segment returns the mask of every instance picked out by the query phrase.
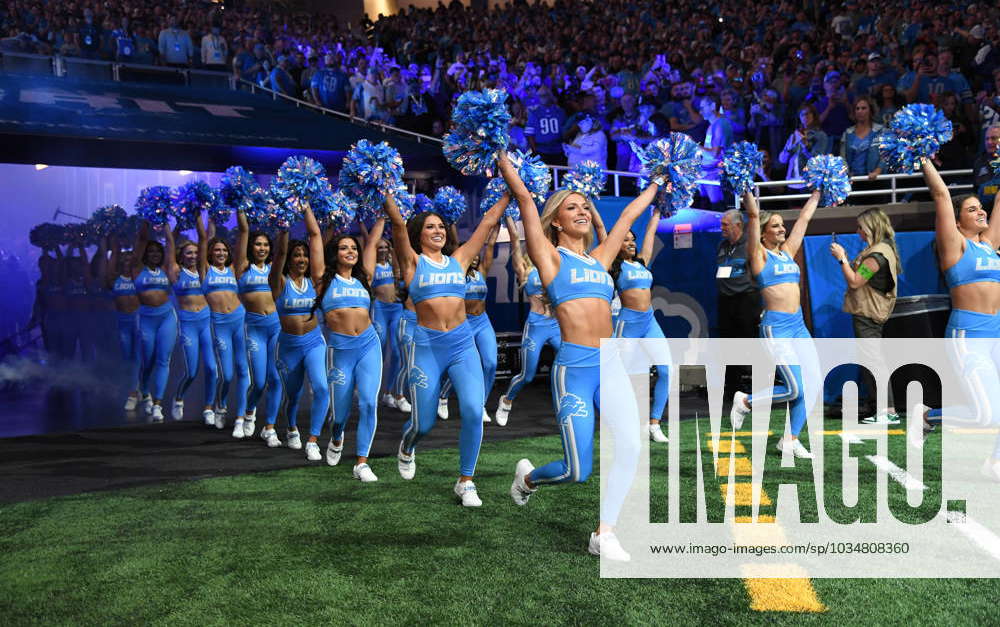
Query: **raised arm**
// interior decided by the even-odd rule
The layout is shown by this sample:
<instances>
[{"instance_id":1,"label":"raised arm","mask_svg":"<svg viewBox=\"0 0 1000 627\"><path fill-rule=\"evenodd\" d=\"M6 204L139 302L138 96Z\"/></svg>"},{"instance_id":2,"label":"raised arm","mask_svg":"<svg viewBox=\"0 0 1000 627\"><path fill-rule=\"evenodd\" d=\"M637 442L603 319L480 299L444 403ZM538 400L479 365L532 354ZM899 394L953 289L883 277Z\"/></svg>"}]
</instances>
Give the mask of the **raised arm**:
<instances>
[{"instance_id":1,"label":"raised arm","mask_svg":"<svg viewBox=\"0 0 1000 627\"><path fill-rule=\"evenodd\" d=\"M803 241L810 221L818 206L822 193L818 190L814 190L800 211L799 215L791 231L781 248L794 258Z\"/></svg>"},{"instance_id":2,"label":"raised arm","mask_svg":"<svg viewBox=\"0 0 1000 627\"><path fill-rule=\"evenodd\" d=\"M511 250L510 256L512 267L514 271L519 285L523 285L527 277L527 269L523 257L520 241L514 220L510 217L506 215L505 220L509 235Z\"/></svg>"},{"instance_id":3,"label":"raised arm","mask_svg":"<svg viewBox=\"0 0 1000 627\"><path fill-rule=\"evenodd\" d=\"M380 217L375 222L371 231L365 241L362 258L363 268L367 276L370 282L374 275L377 258L377 252L378 244L381 239L385 225L385 217Z\"/></svg>"},{"instance_id":4,"label":"raised arm","mask_svg":"<svg viewBox=\"0 0 1000 627\"><path fill-rule=\"evenodd\" d=\"M120 253L120 247L116 233L107 237L107 244L110 250L110 258L103 268L103 279L105 288L109 290L113 288L116 279L116 275Z\"/></svg>"},{"instance_id":5,"label":"raised arm","mask_svg":"<svg viewBox=\"0 0 1000 627\"><path fill-rule=\"evenodd\" d=\"M953 205L949 192L946 185L930 159L925 158L921 160L924 177L929 189L936 213L935 224L936 243L942 267L949 267L958 261L964 250L964 238L957 228Z\"/></svg>"},{"instance_id":6,"label":"raised arm","mask_svg":"<svg viewBox=\"0 0 1000 627\"><path fill-rule=\"evenodd\" d=\"M287 231L282 231L276 239L268 281L272 292L272 296L276 302L279 300L281 292L284 286L284 280L283 271L288 250L289 235Z\"/></svg>"},{"instance_id":7,"label":"raised arm","mask_svg":"<svg viewBox=\"0 0 1000 627\"><path fill-rule=\"evenodd\" d=\"M499 223L496 223L491 229L487 237L485 245L485 250L481 258L480 265L480 270L483 277L488 276L494 257L494 248L499 232Z\"/></svg>"},{"instance_id":8,"label":"raised arm","mask_svg":"<svg viewBox=\"0 0 1000 627\"><path fill-rule=\"evenodd\" d=\"M634 222L652 203L660 186L652 181L648 186L632 201L627 205L615 223L607 238L589 254L600 262L607 269L617 256L628 232Z\"/></svg>"},{"instance_id":9,"label":"raised arm","mask_svg":"<svg viewBox=\"0 0 1000 627\"><path fill-rule=\"evenodd\" d=\"M207 274L208 266L208 238L206 234L205 226L202 220L200 213L196 213L194 222L198 239L197 245L198 251L198 267L200 276L203 280Z\"/></svg>"},{"instance_id":10,"label":"raised arm","mask_svg":"<svg viewBox=\"0 0 1000 627\"><path fill-rule=\"evenodd\" d=\"M408 235L406 224L391 194L387 194L385 199L384 208L391 224L394 244L398 259L400 271L405 281L405 274L416 265L417 254L412 247Z\"/></svg>"},{"instance_id":11,"label":"raised arm","mask_svg":"<svg viewBox=\"0 0 1000 627\"><path fill-rule=\"evenodd\" d=\"M133 279L137 277L142 268L142 260L144 256L145 250L149 240L149 222L144 219L140 225L134 244L131 268L126 270Z\"/></svg>"},{"instance_id":12,"label":"raised arm","mask_svg":"<svg viewBox=\"0 0 1000 627\"><path fill-rule=\"evenodd\" d=\"M249 226L244 212L241 209L237 214L238 233L234 255L233 265L236 276L239 277L249 266L247 252L249 241Z\"/></svg>"},{"instance_id":13,"label":"raised arm","mask_svg":"<svg viewBox=\"0 0 1000 627\"><path fill-rule=\"evenodd\" d=\"M595 209L592 213L592 221L595 231L598 243L598 244L603 243L605 239L607 239L608 234L599 211L597 211L595 205Z\"/></svg>"},{"instance_id":14,"label":"raised arm","mask_svg":"<svg viewBox=\"0 0 1000 627\"><path fill-rule=\"evenodd\" d=\"M1000 194L995 194L994 199L993 206L991 210L989 221L989 226L984 235L995 250L1000 242Z\"/></svg>"},{"instance_id":15,"label":"raised arm","mask_svg":"<svg viewBox=\"0 0 1000 627\"><path fill-rule=\"evenodd\" d=\"M759 273L763 265L763 253L761 241L761 228L759 210L756 198L750 190L744 193L742 200L747 212L746 237L747 254L750 267L751 273L755 275Z\"/></svg>"},{"instance_id":16,"label":"raised arm","mask_svg":"<svg viewBox=\"0 0 1000 627\"><path fill-rule=\"evenodd\" d=\"M308 203L304 203L304 218L306 229L309 252L310 275L314 284L319 286L325 270L326 263L324 249L323 235L319 225Z\"/></svg>"},{"instance_id":17,"label":"raised arm","mask_svg":"<svg viewBox=\"0 0 1000 627\"><path fill-rule=\"evenodd\" d=\"M548 284L555 276L559 268L558 252L553 244L547 237L543 230L537 208L534 201L506 153L501 153L499 157L499 169L513 197L518 203L522 219L528 255L539 271L543 284Z\"/></svg>"},{"instance_id":18,"label":"raised arm","mask_svg":"<svg viewBox=\"0 0 1000 627\"><path fill-rule=\"evenodd\" d=\"M483 216L470 238L451 255L459 262L463 270L467 270L475 256L479 254L490 233L499 222L510 200L509 194L505 193L498 202L493 205Z\"/></svg>"},{"instance_id":19,"label":"raised arm","mask_svg":"<svg viewBox=\"0 0 1000 627\"><path fill-rule=\"evenodd\" d=\"M108 238L104 237L100 239L97 251L92 259L91 267L92 271L89 274L88 282L92 285L105 285L106 270L108 261Z\"/></svg>"},{"instance_id":20,"label":"raised arm","mask_svg":"<svg viewBox=\"0 0 1000 627\"><path fill-rule=\"evenodd\" d=\"M176 261L176 245L174 233L168 228L164 228L166 243L163 266L172 282L176 282L178 278L179 267ZM199 253L201 252L199 246Z\"/></svg>"},{"instance_id":21,"label":"raised arm","mask_svg":"<svg viewBox=\"0 0 1000 627\"><path fill-rule=\"evenodd\" d=\"M642 260L643 264L648 265L651 259L655 242L656 231L660 220L655 210L652 210L646 226L646 230L642 241L642 245L637 256Z\"/></svg>"}]
</instances>

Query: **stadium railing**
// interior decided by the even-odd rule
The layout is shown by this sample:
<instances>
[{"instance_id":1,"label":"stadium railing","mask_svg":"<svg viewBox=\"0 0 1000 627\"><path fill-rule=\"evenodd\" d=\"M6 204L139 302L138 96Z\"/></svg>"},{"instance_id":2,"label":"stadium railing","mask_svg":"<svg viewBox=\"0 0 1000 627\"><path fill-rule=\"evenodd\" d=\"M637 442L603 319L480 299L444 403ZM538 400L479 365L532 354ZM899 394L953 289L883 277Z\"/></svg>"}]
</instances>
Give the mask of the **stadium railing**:
<instances>
[{"instance_id":1,"label":"stadium railing","mask_svg":"<svg viewBox=\"0 0 1000 627\"><path fill-rule=\"evenodd\" d=\"M161 66L115 62L58 55L42 55L13 52L3 52L0 56L0 68L4 73L23 74L48 74L52 76L121 82L133 80L204 87L236 89L236 79L231 73L189 68L176 68Z\"/></svg>"}]
</instances>

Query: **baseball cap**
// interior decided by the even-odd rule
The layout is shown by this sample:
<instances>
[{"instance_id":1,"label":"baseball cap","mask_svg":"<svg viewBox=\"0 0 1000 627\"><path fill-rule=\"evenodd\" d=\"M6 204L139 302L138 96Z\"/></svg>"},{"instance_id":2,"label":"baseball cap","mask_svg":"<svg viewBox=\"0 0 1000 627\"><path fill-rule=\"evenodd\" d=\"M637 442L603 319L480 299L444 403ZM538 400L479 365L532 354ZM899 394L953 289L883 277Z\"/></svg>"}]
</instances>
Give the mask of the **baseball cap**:
<instances>
[{"instance_id":1,"label":"baseball cap","mask_svg":"<svg viewBox=\"0 0 1000 627\"><path fill-rule=\"evenodd\" d=\"M867 60L870 61L876 60L882 58L881 54L877 52L872 52L867 56Z\"/></svg>"},{"instance_id":2,"label":"baseball cap","mask_svg":"<svg viewBox=\"0 0 1000 627\"><path fill-rule=\"evenodd\" d=\"M985 38L985 30L983 25L979 24L970 29L970 35L975 39L979 39L981 40Z\"/></svg>"},{"instance_id":3,"label":"baseball cap","mask_svg":"<svg viewBox=\"0 0 1000 627\"><path fill-rule=\"evenodd\" d=\"M841 76L839 72L834 70L828 72L824 77L824 82L829 82L833 80L839 80Z\"/></svg>"}]
</instances>

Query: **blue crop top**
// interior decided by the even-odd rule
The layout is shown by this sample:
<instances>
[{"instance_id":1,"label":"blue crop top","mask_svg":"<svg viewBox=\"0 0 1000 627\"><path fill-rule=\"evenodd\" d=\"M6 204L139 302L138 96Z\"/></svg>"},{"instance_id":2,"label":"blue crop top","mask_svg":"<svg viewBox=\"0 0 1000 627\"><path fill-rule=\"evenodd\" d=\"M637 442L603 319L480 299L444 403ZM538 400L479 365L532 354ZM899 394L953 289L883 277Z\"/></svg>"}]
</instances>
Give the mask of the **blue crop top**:
<instances>
[{"instance_id":1,"label":"blue crop top","mask_svg":"<svg viewBox=\"0 0 1000 627\"><path fill-rule=\"evenodd\" d=\"M957 263L945 271L945 280L949 289L962 285L981 282L1000 282L1000 256L988 245L967 239L964 253Z\"/></svg>"},{"instance_id":2,"label":"blue crop top","mask_svg":"<svg viewBox=\"0 0 1000 627\"><path fill-rule=\"evenodd\" d=\"M358 278L345 279L338 274L334 276L326 290L321 303L321 307L324 313L333 310L347 308L361 308L367 310L370 306L370 295Z\"/></svg>"},{"instance_id":3,"label":"blue crop top","mask_svg":"<svg viewBox=\"0 0 1000 627\"><path fill-rule=\"evenodd\" d=\"M136 289L133 278L119 275L116 279L112 287L112 292L114 296L130 296L136 294Z\"/></svg>"},{"instance_id":4,"label":"blue crop top","mask_svg":"<svg viewBox=\"0 0 1000 627\"><path fill-rule=\"evenodd\" d=\"M145 266L134 281L135 288L138 293L142 293L153 290L161 290L165 291L169 289L169 279L163 269L159 268L152 270Z\"/></svg>"},{"instance_id":5,"label":"blue crop top","mask_svg":"<svg viewBox=\"0 0 1000 627\"><path fill-rule=\"evenodd\" d=\"M638 262L628 261L623 261L616 285L619 292L622 292L633 289L651 289L653 278L651 272L642 264Z\"/></svg>"},{"instance_id":6,"label":"blue crop top","mask_svg":"<svg viewBox=\"0 0 1000 627\"><path fill-rule=\"evenodd\" d=\"M431 298L452 296L464 299L466 287L465 276L460 264L450 256L444 256L444 263L438 264L421 253L418 259L413 278L408 286L410 298L414 304Z\"/></svg>"},{"instance_id":7,"label":"blue crop top","mask_svg":"<svg viewBox=\"0 0 1000 627\"><path fill-rule=\"evenodd\" d=\"M203 284L203 290L206 295L212 293L222 291L227 291L237 293L238 289L237 281L232 267L227 266L222 272L213 266L209 266Z\"/></svg>"},{"instance_id":8,"label":"blue crop top","mask_svg":"<svg viewBox=\"0 0 1000 627\"><path fill-rule=\"evenodd\" d=\"M389 264L376 264L373 279L371 286L374 289L389 284L393 284L395 279L394 278L393 267Z\"/></svg>"},{"instance_id":9,"label":"blue crop top","mask_svg":"<svg viewBox=\"0 0 1000 627\"><path fill-rule=\"evenodd\" d=\"M174 293L178 296L202 295L202 284L200 276L197 272L192 272L185 268L181 268L177 280L173 285Z\"/></svg>"},{"instance_id":10,"label":"blue crop top","mask_svg":"<svg viewBox=\"0 0 1000 627\"><path fill-rule=\"evenodd\" d=\"M533 267L529 273L523 288L526 295L530 297L538 295L542 295L544 291L537 268Z\"/></svg>"},{"instance_id":11,"label":"blue crop top","mask_svg":"<svg viewBox=\"0 0 1000 627\"><path fill-rule=\"evenodd\" d=\"M303 277L304 287L298 287L289 276L285 276L283 289L276 304L276 309L279 316L303 316L311 313L316 297L316 292L311 280L307 277Z\"/></svg>"},{"instance_id":12,"label":"blue crop top","mask_svg":"<svg viewBox=\"0 0 1000 627\"><path fill-rule=\"evenodd\" d=\"M603 266L595 259L589 256L581 256L560 246L558 250L561 258L560 268L557 274L545 289L553 306L557 306L567 301L584 298L601 298L610 303L613 296L614 287L612 279Z\"/></svg>"},{"instance_id":13,"label":"blue crop top","mask_svg":"<svg viewBox=\"0 0 1000 627\"><path fill-rule=\"evenodd\" d=\"M253 264L250 264L240 277L238 283L240 293L269 292L271 288L269 284L270 264L266 264L262 270Z\"/></svg>"},{"instance_id":14,"label":"blue crop top","mask_svg":"<svg viewBox=\"0 0 1000 627\"><path fill-rule=\"evenodd\" d=\"M790 255L783 251L777 253L765 248L766 257L764 267L756 278L760 287L764 288L785 283L800 283L800 270L798 265Z\"/></svg>"},{"instance_id":15,"label":"blue crop top","mask_svg":"<svg viewBox=\"0 0 1000 627\"><path fill-rule=\"evenodd\" d=\"M465 296L466 300L474 300L485 301L487 297L488 289L486 282L482 275L479 271L475 271L472 276L467 276L466 281L466 285Z\"/></svg>"}]
</instances>

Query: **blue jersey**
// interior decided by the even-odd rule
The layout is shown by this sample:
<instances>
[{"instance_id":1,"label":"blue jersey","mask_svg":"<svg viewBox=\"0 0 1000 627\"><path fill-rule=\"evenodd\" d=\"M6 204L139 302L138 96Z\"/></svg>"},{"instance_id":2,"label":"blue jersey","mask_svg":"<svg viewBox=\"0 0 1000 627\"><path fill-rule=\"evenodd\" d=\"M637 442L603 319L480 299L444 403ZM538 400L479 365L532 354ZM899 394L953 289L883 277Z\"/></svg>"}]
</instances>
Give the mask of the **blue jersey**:
<instances>
[{"instance_id":1,"label":"blue jersey","mask_svg":"<svg viewBox=\"0 0 1000 627\"><path fill-rule=\"evenodd\" d=\"M465 296L466 300L474 300L485 301L488 293L488 288L484 278L479 271L475 271L472 275L466 277L466 285Z\"/></svg>"},{"instance_id":2,"label":"blue jersey","mask_svg":"<svg viewBox=\"0 0 1000 627\"><path fill-rule=\"evenodd\" d=\"M116 279L112 287L112 294L115 296L129 296L137 294L133 278L119 275Z\"/></svg>"},{"instance_id":3,"label":"blue jersey","mask_svg":"<svg viewBox=\"0 0 1000 627\"><path fill-rule=\"evenodd\" d=\"M349 86L349 78L347 74L339 69L325 67L315 72L310 81L310 87L317 90L320 102L325 107L337 110L344 110L347 106L347 90Z\"/></svg>"},{"instance_id":4,"label":"blue jersey","mask_svg":"<svg viewBox=\"0 0 1000 627\"><path fill-rule=\"evenodd\" d=\"M262 269L251 263L240 277L238 283L239 290L242 294L258 292L269 292L271 288L269 284L270 264L264 265Z\"/></svg>"},{"instance_id":5,"label":"blue jersey","mask_svg":"<svg viewBox=\"0 0 1000 627\"><path fill-rule=\"evenodd\" d=\"M529 273L526 281L523 287L526 295L530 297L543 294L544 291L537 268L533 267Z\"/></svg>"},{"instance_id":6,"label":"blue jersey","mask_svg":"<svg viewBox=\"0 0 1000 627\"><path fill-rule=\"evenodd\" d=\"M333 310L347 308L360 308L368 311L371 303L369 292L365 288L361 281L354 277L346 279L338 274L333 277L321 301L321 307L324 313Z\"/></svg>"},{"instance_id":7,"label":"blue jersey","mask_svg":"<svg viewBox=\"0 0 1000 627\"><path fill-rule=\"evenodd\" d=\"M206 295L212 293L222 291L227 291L237 293L238 287L236 278L232 268L227 266L222 272L213 266L209 266L203 285L203 290Z\"/></svg>"},{"instance_id":8,"label":"blue jersey","mask_svg":"<svg viewBox=\"0 0 1000 627\"><path fill-rule=\"evenodd\" d=\"M145 266L134 281L137 293L142 293L153 290L161 290L166 291L169 287L169 279L164 271L160 267L152 270Z\"/></svg>"},{"instance_id":9,"label":"blue jersey","mask_svg":"<svg viewBox=\"0 0 1000 627\"><path fill-rule=\"evenodd\" d=\"M302 285L296 285L290 277L286 275L283 289L276 304L276 309L279 316L301 316L310 315L316 299L316 292L311 280L304 276Z\"/></svg>"},{"instance_id":10,"label":"blue jersey","mask_svg":"<svg viewBox=\"0 0 1000 627\"><path fill-rule=\"evenodd\" d=\"M133 33L124 29L117 29L112 32L112 38L116 43L116 54L119 60L131 60L136 49Z\"/></svg>"},{"instance_id":11,"label":"blue jersey","mask_svg":"<svg viewBox=\"0 0 1000 627\"><path fill-rule=\"evenodd\" d=\"M562 153L562 128L567 116L559 106L553 105L540 105L529 111L524 133L528 136L534 136L538 153Z\"/></svg>"},{"instance_id":12,"label":"blue jersey","mask_svg":"<svg viewBox=\"0 0 1000 627\"><path fill-rule=\"evenodd\" d=\"M623 261L621 265L621 270L617 280L616 286L619 292L622 292L633 289L651 289L653 278L651 273L642 263L631 261Z\"/></svg>"},{"instance_id":13,"label":"blue jersey","mask_svg":"<svg viewBox=\"0 0 1000 627\"><path fill-rule=\"evenodd\" d=\"M567 301L584 298L600 298L606 300L610 305L613 295L614 286L611 277L600 263L588 255L579 255L561 246L558 249L561 260L559 271L546 288L550 301L555 307Z\"/></svg>"},{"instance_id":14,"label":"blue jersey","mask_svg":"<svg viewBox=\"0 0 1000 627\"><path fill-rule=\"evenodd\" d=\"M800 270L798 264L784 251L775 252L765 248L766 257L764 267L757 277L757 281L761 288L765 288L771 286L784 283L800 283Z\"/></svg>"},{"instance_id":15,"label":"blue jersey","mask_svg":"<svg viewBox=\"0 0 1000 627\"><path fill-rule=\"evenodd\" d=\"M431 298L452 296L465 299L465 275L459 263L451 257L444 255L444 261L440 264L421 254L418 259L413 278L408 287L411 300L415 304Z\"/></svg>"},{"instance_id":16,"label":"blue jersey","mask_svg":"<svg viewBox=\"0 0 1000 627\"><path fill-rule=\"evenodd\" d=\"M388 264L376 264L372 283L371 285L373 289L384 285L393 284L394 280L394 275L392 265Z\"/></svg>"},{"instance_id":17,"label":"blue jersey","mask_svg":"<svg viewBox=\"0 0 1000 627\"><path fill-rule=\"evenodd\" d=\"M173 285L173 291L178 296L184 296L201 295L203 292L200 276L197 272L193 272L185 268L181 268L177 280Z\"/></svg>"},{"instance_id":18,"label":"blue jersey","mask_svg":"<svg viewBox=\"0 0 1000 627\"><path fill-rule=\"evenodd\" d=\"M945 280L949 289L966 284L984 282L1000 282L1000 257L990 245L967 239L964 253L957 263L945 271Z\"/></svg>"}]
</instances>

